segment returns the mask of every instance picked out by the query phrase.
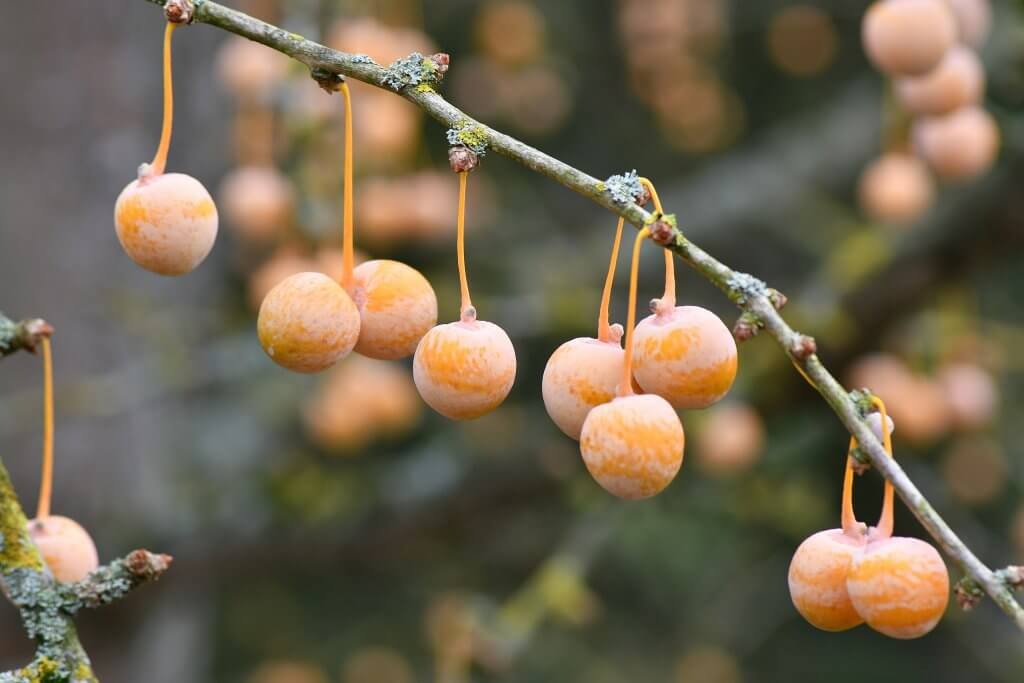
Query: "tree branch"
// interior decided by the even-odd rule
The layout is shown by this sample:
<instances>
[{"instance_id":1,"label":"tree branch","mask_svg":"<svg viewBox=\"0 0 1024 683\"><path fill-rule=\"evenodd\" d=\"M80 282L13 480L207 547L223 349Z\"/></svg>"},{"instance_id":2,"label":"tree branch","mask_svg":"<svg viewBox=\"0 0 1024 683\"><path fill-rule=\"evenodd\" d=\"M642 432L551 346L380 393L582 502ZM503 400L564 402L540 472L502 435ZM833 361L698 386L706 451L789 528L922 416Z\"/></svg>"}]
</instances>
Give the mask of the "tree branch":
<instances>
[{"instance_id":1,"label":"tree branch","mask_svg":"<svg viewBox=\"0 0 1024 683\"><path fill-rule=\"evenodd\" d=\"M0 358L21 350L26 350L33 353L43 338L51 336L54 328L41 319L29 319L15 322L0 313Z\"/></svg>"},{"instance_id":2,"label":"tree branch","mask_svg":"<svg viewBox=\"0 0 1024 683\"><path fill-rule=\"evenodd\" d=\"M42 557L29 536L27 519L15 493L6 468L0 459L0 591L19 609L26 633L38 643L35 660L23 669L0 674L0 683L31 683L39 681L60 680L72 683L93 683L97 680L92 671L90 661L78 638L72 616L82 609L95 607L115 601L142 584L158 579L170 567L171 557L164 555L155 555L143 550L136 550L125 558L99 568L83 580L73 584L58 584L45 567Z\"/></svg>"},{"instance_id":3,"label":"tree branch","mask_svg":"<svg viewBox=\"0 0 1024 683\"><path fill-rule=\"evenodd\" d=\"M492 150L584 196L619 215L638 228L654 224L659 218L618 194L610 192L607 184L514 138L479 122L448 102L433 89L442 75L433 61L414 54L385 68L367 57L337 51L209 0L196 1L193 22L208 24L260 43L305 64L320 83L338 76L349 77L397 93L449 128L449 139ZM772 304L773 291L755 277L730 269L671 227L657 240L724 292L744 313L744 319L763 329L777 341L858 442L874 467L891 482L903 501L951 559L1024 631L1024 609L1016 600L1006 580L982 563L937 513L895 460L890 458L865 422L858 406L816 355L814 340L792 329ZM163 6L165 0L145 0Z\"/></svg>"}]
</instances>

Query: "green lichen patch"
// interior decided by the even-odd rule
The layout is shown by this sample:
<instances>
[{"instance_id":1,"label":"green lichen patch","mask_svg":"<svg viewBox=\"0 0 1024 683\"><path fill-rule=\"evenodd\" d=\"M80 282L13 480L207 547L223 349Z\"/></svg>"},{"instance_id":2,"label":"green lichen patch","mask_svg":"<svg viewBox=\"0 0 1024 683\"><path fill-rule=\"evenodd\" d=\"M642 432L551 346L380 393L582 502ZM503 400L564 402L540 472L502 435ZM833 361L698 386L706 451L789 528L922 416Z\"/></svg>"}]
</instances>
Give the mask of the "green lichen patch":
<instances>
[{"instance_id":1,"label":"green lichen patch","mask_svg":"<svg viewBox=\"0 0 1024 683\"><path fill-rule=\"evenodd\" d=\"M422 83L413 89L419 93L426 93L435 92L433 87L426 83Z\"/></svg>"},{"instance_id":2,"label":"green lichen patch","mask_svg":"<svg viewBox=\"0 0 1024 683\"><path fill-rule=\"evenodd\" d=\"M397 92L409 87L418 86L422 84L436 84L439 80L439 68L437 63L433 60L415 52L408 56L397 60L387 67L381 81L385 86Z\"/></svg>"},{"instance_id":3,"label":"green lichen patch","mask_svg":"<svg viewBox=\"0 0 1024 683\"><path fill-rule=\"evenodd\" d=\"M489 137L485 129L482 125L466 120L461 120L456 126L449 129L446 134L449 145L463 145L471 150L479 156L484 156L489 144Z\"/></svg>"},{"instance_id":4,"label":"green lichen patch","mask_svg":"<svg viewBox=\"0 0 1024 683\"><path fill-rule=\"evenodd\" d=\"M41 557L28 535L27 520L17 498L7 472L0 461L0 570L5 574L18 569L29 569L42 572L43 567Z\"/></svg>"}]
</instances>

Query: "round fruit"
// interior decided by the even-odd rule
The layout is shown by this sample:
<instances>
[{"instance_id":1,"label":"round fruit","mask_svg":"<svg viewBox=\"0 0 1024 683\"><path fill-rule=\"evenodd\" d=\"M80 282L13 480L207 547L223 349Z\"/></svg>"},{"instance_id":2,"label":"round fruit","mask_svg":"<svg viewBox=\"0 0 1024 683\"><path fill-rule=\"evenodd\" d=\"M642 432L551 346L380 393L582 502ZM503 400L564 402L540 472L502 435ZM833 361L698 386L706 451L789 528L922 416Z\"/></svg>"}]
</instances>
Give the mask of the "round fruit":
<instances>
[{"instance_id":1,"label":"round fruit","mask_svg":"<svg viewBox=\"0 0 1024 683\"><path fill-rule=\"evenodd\" d=\"M938 66L923 76L900 79L896 82L896 92L903 106L914 115L940 115L952 112L962 107L978 103L982 97L985 85L985 74L983 65L975 52L967 47L955 46L947 52Z\"/></svg>"},{"instance_id":2,"label":"round fruit","mask_svg":"<svg viewBox=\"0 0 1024 683\"><path fill-rule=\"evenodd\" d=\"M952 13L943 0L879 0L869 8L863 20L862 31L863 44L869 58L880 71L892 76L917 76L925 74L937 66L945 53L955 43L957 32L956 22Z\"/></svg>"},{"instance_id":3,"label":"round fruit","mask_svg":"<svg viewBox=\"0 0 1024 683\"><path fill-rule=\"evenodd\" d=\"M855 609L847 590L848 573L855 558L867 544L864 535L847 534L841 528L818 532L806 539L799 547L794 555L789 570L788 579L791 598L798 612L812 625L825 631L843 631L861 624L864 620Z\"/></svg>"},{"instance_id":4,"label":"round fruit","mask_svg":"<svg viewBox=\"0 0 1024 683\"><path fill-rule=\"evenodd\" d=\"M90 573L98 568L99 563L97 550L93 541L83 527L76 522L66 517L50 515L42 519L29 520L28 529L32 540L39 550L47 566L57 581L63 583L77 582L87 577Z\"/></svg>"},{"instance_id":5,"label":"round fruit","mask_svg":"<svg viewBox=\"0 0 1024 683\"><path fill-rule=\"evenodd\" d=\"M990 0L946 0L952 10L958 24L959 36L962 42L976 47L981 45L988 36L991 26L992 12Z\"/></svg>"},{"instance_id":6,"label":"round fruit","mask_svg":"<svg viewBox=\"0 0 1024 683\"><path fill-rule=\"evenodd\" d=\"M859 196L862 209L872 218L885 223L900 224L911 223L920 217L932 203L934 194L932 182L926 166L919 160L906 154L890 153L880 158L867 167L861 177L859 185Z\"/></svg>"},{"instance_id":7,"label":"round fruit","mask_svg":"<svg viewBox=\"0 0 1024 683\"><path fill-rule=\"evenodd\" d=\"M289 62L283 55L258 43L242 37L231 37L223 45L217 55L216 66L220 79L237 98L258 100L266 98L272 91L287 75Z\"/></svg>"},{"instance_id":8,"label":"round fruit","mask_svg":"<svg viewBox=\"0 0 1024 683\"><path fill-rule=\"evenodd\" d=\"M611 494L624 499L643 499L655 495L668 486L680 469L684 455L685 439L683 427L672 406L662 397L650 394L618 397L591 410L584 423L580 440L582 457L589 472L600 485Z\"/></svg>"},{"instance_id":9,"label":"round fruit","mask_svg":"<svg viewBox=\"0 0 1024 683\"><path fill-rule=\"evenodd\" d=\"M360 328L359 312L349 296L337 282L322 273L305 272L290 276L275 286L263 301L258 314L258 335L265 352L278 364L293 371L307 373L322 371L350 353L356 343Z\"/></svg>"},{"instance_id":10,"label":"round fruit","mask_svg":"<svg viewBox=\"0 0 1024 683\"><path fill-rule=\"evenodd\" d=\"M738 365L737 346L730 331L714 313L697 306L682 306L647 317L636 326L634 334L633 359L633 375L644 391L662 396L674 407L683 409L706 408L724 397L734 382Z\"/></svg>"},{"instance_id":11,"label":"round fruit","mask_svg":"<svg viewBox=\"0 0 1024 683\"><path fill-rule=\"evenodd\" d=\"M253 241L263 241L274 238L286 230L291 221L294 207L294 191L288 178L271 166L246 166L234 170L223 180L220 193L221 205L230 226L235 228L239 235Z\"/></svg>"},{"instance_id":12,"label":"round fruit","mask_svg":"<svg viewBox=\"0 0 1024 683\"><path fill-rule=\"evenodd\" d=\"M758 459L764 444L765 433L763 420L756 410L746 403L728 401L713 408L698 433L696 454L698 464L706 471L714 475L734 475L749 469Z\"/></svg>"},{"instance_id":13,"label":"round fruit","mask_svg":"<svg viewBox=\"0 0 1024 683\"><path fill-rule=\"evenodd\" d=\"M142 174L122 191L115 204L115 225L118 238L126 253L139 265L149 271L163 275L180 275L190 272L202 262L212 249L218 231L218 216L216 207L208 192L198 180L185 174L173 173L150 175Z\"/></svg>"},{"instance_id":14,"label":"round fruit","mask_svg":"<svg viewBox=\"0 0 1024 683\"><path fill-rule=\"evenodd\" d=\"M588 413L596 406L607 403L614 398L623 374L624 352L620 344L621 328L615 341L602 341L592 338L577 338L566 342L559 347L549 359L543 374L542 393L545 407L549 415L558 427L571 438L578 440Z\"/></svg>"},{"instance_id":15,"label":"round fruit","mask_svg":"<svg viewBox=\"0 0 1024 683\"><path fill-rule=\"evenodd\" d=\"M919 539L895 537L870 543L853 559L847 580L847 589L853 606L870 627L893 638L906 639L921 637L932 630L945 612L949 595L949 578L946 566L934 547Z\"/></svg>"},{"instance_id":16,"label":"round fruit","mask_svg":"<svg viewBox=\"0 0 1024 683\"><path fill-rule=\"evenodd\" d=\"M392 360L406 357L414 353L420 340L437 323L437 300L431 285L421 273L407 265L393 260L371 260L354 269L352 282L347 291L360 312L361 321L360 334L354 350L361 354L376 359Z\"/></svg>"},{"instance_id":17,"label":"round fruit","mask_svg":"<svg viewBox=\"0 0 1024 683\"><path fill-rule=\"evenodd\" d=\"M493 323L477 320L464 320L433 327L421 340L415 351L413 370L418 391L425 402L442 415L454 419L474 419L492 411L505 400L514 382L516 373L516 357L511 341L503 329Z\"/></svg>"},{"instance_id":18,"label":"round fruit","mask_svg":"<svg viewBox=\"0 0 1024 683\"><path fill-rule=\"evenodd\" d=\"M877 412L873 412L868 415L866 419L869 427L879 442L884 442L884 438L881 425L882 421L881 414ZM895 429L895 424L892 418L887 415L886 420L888 431L891 436Z\"/></svg>"},{"instance_id":19,"label":"round fruit","mask_svg":"<svg viewBox=\"0 0 1024 683\"><path fill-rule=\"evenodd\" d=\"M981 108L972 106L957 111L946 116L921 119L914 125L913 136L917 149L939 176L952 180L963 180L975 177L987 171L993 164L997 156L1000 140L999 130L992 116Z\"/></svg>"},{"instance_id":20,"label":"round fruit","mask_svg":"<svg viewBox=\"0 0 1024 683\"><path fill-rule=\"evenodd\" d=\"M980 366L967 363L953 363L943 367L938 374L938 380L948 402L952 420L956 428L968 430L978 429L986 426L992 422L998 409L999 391L995 381L991 374Z\"/></svg>"}]
</instances>

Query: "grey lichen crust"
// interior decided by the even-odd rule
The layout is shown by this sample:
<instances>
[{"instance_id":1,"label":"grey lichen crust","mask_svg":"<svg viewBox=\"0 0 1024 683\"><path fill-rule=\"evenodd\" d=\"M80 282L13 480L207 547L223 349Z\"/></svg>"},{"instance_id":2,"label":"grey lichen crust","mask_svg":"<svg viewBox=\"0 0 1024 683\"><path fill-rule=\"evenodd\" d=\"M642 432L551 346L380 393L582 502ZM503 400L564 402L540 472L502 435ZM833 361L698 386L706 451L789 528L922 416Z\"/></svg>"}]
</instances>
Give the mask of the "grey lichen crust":
<instances>
[{"instance_id":1,"label":"grey lichen crust","mask_svg":"<svg viewBox=\"0 0 1024 683\"><path fill-rule=\"evenodd\" d=\"M732 272L728 278L726 284L727 288L731 291L737 304L744 305L748 301L757 297L766 295L767 289L766 283L752 275L740 272Z\"/></svg>"},{"instance_id":2,"label":"grey lichen crust","mask_svg":"<svg viewBox=\"0 0 1024 683\"><path fill-rule=\"evenodd\" d=\"M433 60L415 51L408 56L397 60L388 66L382 78L382 84L398 93L408 87L436 84L440 80L438 64Z\"/></svg>"},{"instance_id":3,"label":"grey lichen crust","mask_svg":"<svg viewBox=\"0 0 1024 683\"><path fill-rule=\"evenodd\" d=\"M374 59L368 55L360 53L352 55L352 62L359 64L376 64Z\"/></svg>"},{"instance_id":4,"label":"grey lichen crust","mask_svg":"<svg viewBox=\"0 0 1024 683\"><path fill-rule=\"evenodd\" d=\"M615 204L619 206L626 206L634 203L644 195L644 190L635 169L626 173L610 176L604 183L604 190Z\"/></svg>"}]
</instances>

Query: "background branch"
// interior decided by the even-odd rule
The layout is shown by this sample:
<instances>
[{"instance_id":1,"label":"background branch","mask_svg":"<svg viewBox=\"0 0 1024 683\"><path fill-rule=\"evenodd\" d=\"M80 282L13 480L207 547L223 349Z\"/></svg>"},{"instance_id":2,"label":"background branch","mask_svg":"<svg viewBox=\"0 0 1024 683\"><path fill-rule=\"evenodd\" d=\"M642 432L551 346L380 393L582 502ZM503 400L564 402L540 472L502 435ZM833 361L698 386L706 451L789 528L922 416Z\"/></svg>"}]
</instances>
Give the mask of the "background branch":
<instances>
[{"instance_id":1,"label":"background branch","mask_svg":"<svg viewBox=\"0 0 1024 683\"><path fill-rule=\"evenodd\" d=\"M361 55L353 55L334 50L214 2L205 1L195 6L194 19L264 44L305 64L319 82L333 74L350 77L397 93L455 132L471 131L474 142L555 181L622 216L637 228L654 222L655 216L630 202L618 202L601 181L514 138L478 122L440 96L433 87L439 79L434 63L413 56L386 68ZM778 342L857 440L875 468L892 483L903 501L956 564L983 589L1020 629L1024 631L1024 611L1005 581L978 559L928 502L895 460L890 459L862 418L861 410L816 355L814 340L793 330L774 307L765 284L752 276L732 270L673 229L658 240L715 285ZM415 78L400 79L422 60L422 72ZM163 0L145 0L163 6Z\"/></svg>"}]
</instances>

